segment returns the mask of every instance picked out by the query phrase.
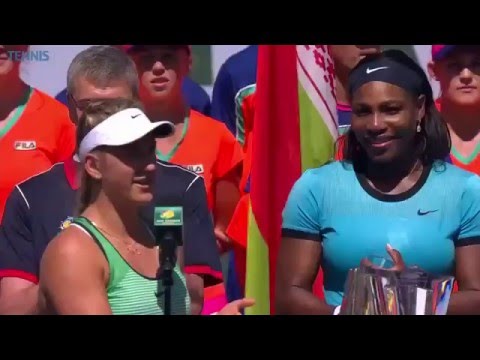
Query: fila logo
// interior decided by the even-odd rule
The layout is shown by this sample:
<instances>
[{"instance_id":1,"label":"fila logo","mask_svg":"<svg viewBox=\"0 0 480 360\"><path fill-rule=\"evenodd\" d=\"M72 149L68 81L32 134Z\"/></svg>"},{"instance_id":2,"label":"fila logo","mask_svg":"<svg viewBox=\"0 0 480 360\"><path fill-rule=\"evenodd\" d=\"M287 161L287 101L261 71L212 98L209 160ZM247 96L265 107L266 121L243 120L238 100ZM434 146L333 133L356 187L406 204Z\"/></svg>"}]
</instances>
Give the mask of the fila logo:
<instances>
[{"instance_id":1,"label":"fila logo","mask_svg":"<svg viewBox=\"0 0 480 360\"><path fill-rule=\"evenodd\" d=\"M195 165L185 165L185 166L188 170L193 172L199 175L204 173L204 168L203 164L197 164Z\"/></svg>"},{"instance_id":2,"label":"fila logo","mask_svg":"<svg viewBox=\"0 0 480 360\"><path fill-rule=\"evenodd\" d=\"M23 151L34 150L37 148L36 143L36 141L16 141L14 144L14 149L16 150Z\"/></svg>"}]
</instances>

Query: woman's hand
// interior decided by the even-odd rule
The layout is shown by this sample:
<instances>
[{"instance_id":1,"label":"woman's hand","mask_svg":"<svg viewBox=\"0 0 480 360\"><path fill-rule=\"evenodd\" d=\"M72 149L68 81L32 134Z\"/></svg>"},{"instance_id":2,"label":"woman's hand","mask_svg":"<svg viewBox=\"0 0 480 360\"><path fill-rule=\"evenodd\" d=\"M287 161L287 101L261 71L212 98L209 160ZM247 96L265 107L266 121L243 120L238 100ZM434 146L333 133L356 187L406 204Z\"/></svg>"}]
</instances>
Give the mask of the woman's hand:
<instances>
[{"instance_id":1,"label":"woman's hand","mask_svg":"<svg viewBox=\"0 0 480 360\"><path fill-rule=\"evenodd\" d=\"M242 315L241 310L245 309L245 308L253 306L255 304L255 300L246 298L243 298L229 303L218 312L217 315Z\"/></svg>"},{"instance_id":2,"label":"woman's hand","mask_svg":"<svg viewBox=\"0 0 480 360\"><path fill-rule=\"evenodd\" d=\"M405 270L406 266L404 261L399 251L392 248L390 244L387 244L386 249L391 258L393 262L393 267L387 268L375 265L369 260L366 258L362 259L361 264L363 266L379 270L384 270L398 272ZM333 315L339 315L341 312L341 306L337 306L333 311Z\"/></svg>"},{"instance_id":3,"label":"woman's hand","mask_svg":"<svg viewBox=\"0 0 480 360\"><path fill-rule=\"evenodd\" d=\"M231 242L227 235L225 231L221 229L218 226L214 228L215 237L217 243L217 247L220 253L221 254L222 254L229 250L231 246Z\"/></svg>"},{"instance_id":4,"label":"woman's hand","mask_svg":"<svg viewBox=\"0 0 480 360\"><path fill-rule=\"evenodd\" d=\"M365 258L365 259L362 260L361 264L365 266L367 266L374 269L382 269L392 271L403 271L406 267L406 266L402 257L399 251L392 248L390 244L387 244L386 249L392 260L394 264L391 268L382 268L375 265L369 260Z\"/></svg>"}]
</instances>

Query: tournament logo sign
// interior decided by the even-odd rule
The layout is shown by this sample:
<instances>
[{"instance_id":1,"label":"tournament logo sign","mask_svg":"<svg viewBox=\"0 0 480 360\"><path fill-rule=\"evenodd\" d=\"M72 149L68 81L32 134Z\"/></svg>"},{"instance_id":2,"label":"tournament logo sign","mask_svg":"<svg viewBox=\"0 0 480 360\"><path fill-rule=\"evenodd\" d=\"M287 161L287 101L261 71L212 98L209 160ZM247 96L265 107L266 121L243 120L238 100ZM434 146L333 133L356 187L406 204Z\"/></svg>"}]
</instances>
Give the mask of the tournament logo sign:
<instances>
[{"instance_id":1,"label":"tournament logo sign","mask_svg":"<svg viewBox=\"0 0 480 360\"><path fill-rule=\"evenodd\" d=\"M183 224L183 211L182 207L156 207L154 214L154 226L178 226Z\"/></svg>"}]
</instances>

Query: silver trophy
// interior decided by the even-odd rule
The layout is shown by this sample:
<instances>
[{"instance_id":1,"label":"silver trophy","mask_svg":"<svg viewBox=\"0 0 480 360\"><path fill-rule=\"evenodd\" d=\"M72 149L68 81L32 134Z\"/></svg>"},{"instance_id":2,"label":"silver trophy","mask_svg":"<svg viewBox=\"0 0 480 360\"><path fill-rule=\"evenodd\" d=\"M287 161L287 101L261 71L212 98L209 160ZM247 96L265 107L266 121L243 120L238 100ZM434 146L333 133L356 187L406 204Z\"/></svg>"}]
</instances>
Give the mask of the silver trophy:
<instances>
[{"instance_id":1,"label":"silver trophy","mask_svg":"<svg viewBox=\"0 0 480 360\"><path fill-rule=\"evenodd\" d=\"M454 283L454 278L450 276L435 276L424 271L417 266L407 267L401 271L393 271L385 268L361 265L360 267L350 270L346 282L344 299L340 311L340 315L446 315L447 309Z\"/></svg>"}]
</instances>

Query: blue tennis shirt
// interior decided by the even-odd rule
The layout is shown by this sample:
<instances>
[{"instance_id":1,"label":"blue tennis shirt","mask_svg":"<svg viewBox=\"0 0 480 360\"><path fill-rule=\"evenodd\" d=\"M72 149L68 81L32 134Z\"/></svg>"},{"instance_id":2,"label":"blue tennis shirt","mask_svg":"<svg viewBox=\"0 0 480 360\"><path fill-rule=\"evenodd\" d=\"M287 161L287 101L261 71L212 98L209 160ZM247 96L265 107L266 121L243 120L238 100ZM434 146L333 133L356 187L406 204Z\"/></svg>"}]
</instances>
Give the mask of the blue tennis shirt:
<instances>
[{"instance_id":1,"label":"blue tennis shirt","mask_svg":"<svg viewBox=\"0 0 480 360\"><path fill-rule=\"evenodd\" d=\"M387 244L400 251L407 265L417 265L430 273L454 275L455 247L480 243L480 177L447 163L439 162L430 168L426 168L417 184L407 192L399 195L386 195L371 188L365 178L355 172L351 163L336 162L306 171L293 187L283 213L283 236L322 242L322 268L324 272L324 283L326 303L336 306L341 304L348 270L359 266L362 259L371 255L389 257L386 251Z\"/></svg>"}]
</instances>

